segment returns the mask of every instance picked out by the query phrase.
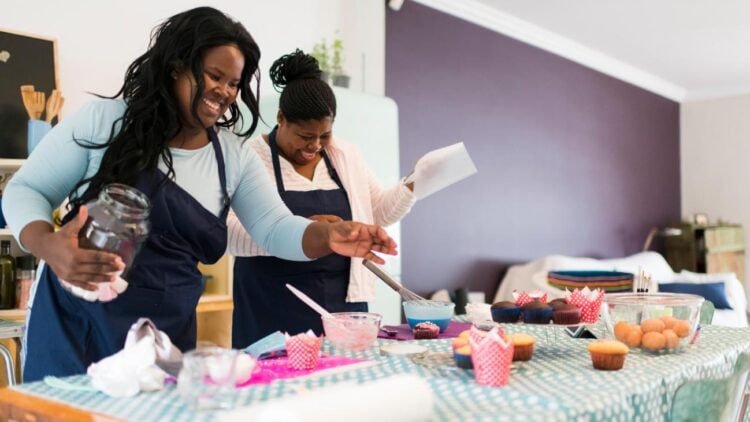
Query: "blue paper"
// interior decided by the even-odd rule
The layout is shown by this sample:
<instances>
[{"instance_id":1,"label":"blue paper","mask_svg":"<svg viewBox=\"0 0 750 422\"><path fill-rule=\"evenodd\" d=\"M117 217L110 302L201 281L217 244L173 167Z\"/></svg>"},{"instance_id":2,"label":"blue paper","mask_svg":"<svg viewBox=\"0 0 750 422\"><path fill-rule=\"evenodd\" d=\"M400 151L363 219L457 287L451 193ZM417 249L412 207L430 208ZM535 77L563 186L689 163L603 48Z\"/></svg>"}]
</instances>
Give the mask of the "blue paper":
<instances>
[{"instance_id":1,"label":"blue paper","mask_svg":"<svg viewBox=\"0 0 750 422\"><path fill-rule=\"evenodd\" d=\"M245 352L257 359L261 359L265 358L285 355L285 350L286 336L282 333L277 331L255 342L244 349Z\"/></svg>"}]
</instances>

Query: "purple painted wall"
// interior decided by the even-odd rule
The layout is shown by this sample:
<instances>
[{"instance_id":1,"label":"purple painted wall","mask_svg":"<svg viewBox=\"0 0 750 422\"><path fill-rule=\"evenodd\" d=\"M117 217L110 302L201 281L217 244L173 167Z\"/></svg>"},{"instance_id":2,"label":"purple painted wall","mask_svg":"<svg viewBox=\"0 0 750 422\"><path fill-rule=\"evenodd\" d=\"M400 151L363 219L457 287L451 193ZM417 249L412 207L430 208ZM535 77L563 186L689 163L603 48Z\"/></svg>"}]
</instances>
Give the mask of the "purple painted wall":
<instances>
[{"instance_id":1,"label":"purple painted wall","mask_svg":"<svg viewBox=\"0 0 750 422\"><path fill-rule=\"evenodd\" d=\"M479 169L479 174L419 202L402 223L402 278L411 289L424 294L442 288L468 287L494 294L499 277L509 264L528 261L549 254L602 257L619 257L638 252L650 227L680 220L679 104L531 46L419 4L407 1L398 13L388 9L386 20L386 94L398 103L400 112L400 173L408 175L416 159L429 150L463 140Z\"/></svg>"}]
</instances>

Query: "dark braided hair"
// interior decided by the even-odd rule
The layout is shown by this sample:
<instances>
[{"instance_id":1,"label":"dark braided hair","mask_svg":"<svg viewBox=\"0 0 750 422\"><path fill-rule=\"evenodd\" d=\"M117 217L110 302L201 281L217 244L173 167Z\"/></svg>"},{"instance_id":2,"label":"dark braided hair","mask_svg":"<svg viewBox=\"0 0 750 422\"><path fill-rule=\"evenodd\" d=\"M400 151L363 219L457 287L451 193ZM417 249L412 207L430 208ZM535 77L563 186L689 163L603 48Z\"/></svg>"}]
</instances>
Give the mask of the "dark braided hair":
<instances>
[{"instance_id":1,"label":"dark braided hair","mask_svg":"<svg viewBox=\"0 0 750 422\"><path fill-rule=\"evenodd\" d=\"M269 71L271 79L276 90L281 92L279 107L286 120L292 123L311 119L318 120L327 117L336 118L336 101L334 93L328 84L321 79L321 71L317 60L313 57L298 49L293 53L282 56L274 62Z\"/></svg>"},{"instance_id":2,"label":"dark braided hair","mask_svg":"<svg viewBox=\"0 0 750 422\"><path fill-rule=\"evenodd\" d=\"M237 134L246 138L254 131L258 120L259 48L244 26L214 8L199 7L174 15L155 28L152 33L149 49L127 68L123 85L113 97L98 96L111 99L122 96L127 105L124 115L113 123L108 141L100 146L84 140L76 139L76 143L87 148L107 148L96 174L77 183L70 194L70 215L74 215L80 206L97 197L101 189L108 184L115 182L134 185L139 175L145 171L156 169L161 158L168 168L167 176L174 178L171 153L167 144L181 131L178 107L173 92L173 71L190 70L197 85L197 90L191 108L192 115L198 120L197 108L204 91L203 56L208 49L229 44L236 45L244 56L245 64L239 84L239 96L251 111L252 123L246 132ZM229 128L242 119L238 106L234 103L229 106L230 118L221 117L216 126ZM83 194L79 195L78 190L88 182L88 186ZM254 93L251 84L254 77L256 81Z\"/></svg>"}]
</instances>

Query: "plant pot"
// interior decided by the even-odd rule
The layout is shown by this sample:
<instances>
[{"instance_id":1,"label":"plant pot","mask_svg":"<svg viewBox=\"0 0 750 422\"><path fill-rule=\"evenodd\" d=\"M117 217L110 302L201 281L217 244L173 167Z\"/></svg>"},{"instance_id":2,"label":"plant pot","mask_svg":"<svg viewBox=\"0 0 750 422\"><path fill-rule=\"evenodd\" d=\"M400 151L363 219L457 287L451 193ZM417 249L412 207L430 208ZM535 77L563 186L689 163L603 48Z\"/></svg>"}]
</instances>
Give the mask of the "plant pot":
<instances>
[{"instance_id":1,"label":"plant pot","mask_svg":"<svg viewBox=\"0 0 750 422\"><path fill-rule=\"evenodd\" d=\"M350 76L343 74L336 74L338 75L333 75L333 79L332 82L334 86L342 87L347 88L349 87L350 80Z\"/></svg>"},{"instance_id":2,"label":"plant pot","mask_svg":"<svg viewBox=\"0 0 750 422\"><path fill-rule=\"evenodd\" d=\"M325 71L321 71L320 79L325 82L328 83L329 83L331 76L331 75L329 72Z\"/></svg>"}]
</instances>

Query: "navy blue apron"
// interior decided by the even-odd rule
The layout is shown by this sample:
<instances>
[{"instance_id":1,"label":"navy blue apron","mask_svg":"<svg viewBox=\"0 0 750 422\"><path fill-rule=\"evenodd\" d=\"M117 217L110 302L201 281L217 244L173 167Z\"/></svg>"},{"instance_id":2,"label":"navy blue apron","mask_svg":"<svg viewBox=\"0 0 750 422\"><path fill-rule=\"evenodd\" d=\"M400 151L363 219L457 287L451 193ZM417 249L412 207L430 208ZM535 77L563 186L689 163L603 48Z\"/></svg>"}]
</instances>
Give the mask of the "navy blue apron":
<instances>
[{"instance_id":1,"label":"navy blue apron","mask_svg":"<svg viewBox=\"0 0 750 422\"><path fill-rule=\"evenodd\" d=\"M84 373L89 365L122 349L128 329L141 317L150 318L158 328L167 334L175 346L184 352L196 347L196 307L203 288L201 274L197 268L197 262L214 263L225 253L227 238L226 217L229 207L224 160L219 142L213 130L207 131L216 156L224 202L220 216L216 216L206 209L193 197L158 170L140 176L135 186L150 197L151 205L149 235L125 276L129 284L128 289L111 302L89 302L74 296L60 284L58 278L48 266L44 267L34 299L27 330L27 352L23 374L24 382L40 380L46 375L63 376Z\"/></svg>"},{"instance_id":2,"label":"navy blue apron","mask_svg":"<svg viewBox=\"0 0 750 422\"><path fill-rule=\"evenodd\" d=\"M295 334L311 329L319 335L323 332L321 317L297 298L284 286L287 282L312 298L330 312L367 311L367 302L347 303L346 298L349 283L351 259L337 254L331 254L316 260L307 262L290 261L268 256L236 257L234 267L234 304L232 334L233 348L244 348L261 338L275 331L280 331ZM338 190L286 191L282 180L275 129L268 135L276 183L281 198L293 214L305 217L323 214L337 215L344 220L351 220L352 216L347 194L325 151L320 152L330 175L338 186Z\"/></svg>"}]
</instances>

